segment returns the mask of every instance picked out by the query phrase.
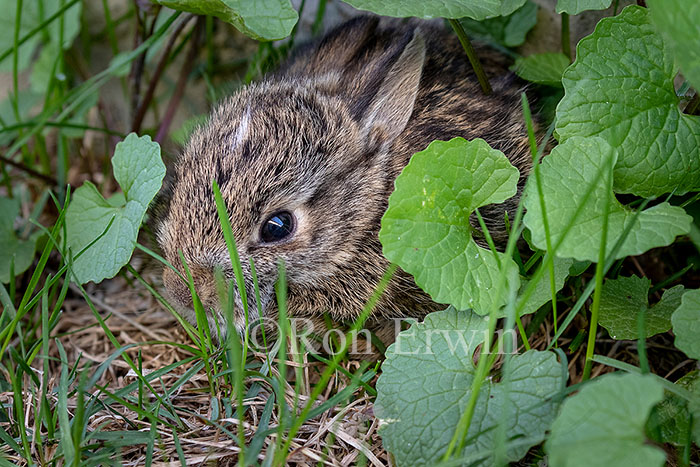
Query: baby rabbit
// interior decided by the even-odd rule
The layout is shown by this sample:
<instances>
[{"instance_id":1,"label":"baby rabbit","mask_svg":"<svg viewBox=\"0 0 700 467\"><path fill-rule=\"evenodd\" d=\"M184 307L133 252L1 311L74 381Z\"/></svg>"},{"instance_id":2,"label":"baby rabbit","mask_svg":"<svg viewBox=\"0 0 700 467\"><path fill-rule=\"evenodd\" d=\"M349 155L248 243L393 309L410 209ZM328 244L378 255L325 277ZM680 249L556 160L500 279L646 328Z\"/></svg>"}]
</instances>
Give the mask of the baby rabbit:
<instances>
[{"instance_id":1,"label":"baby rabbit","mask_svg":"<svg viewBox=\"0 0 700 467\"><path fill-rule=\"evenodd\" d=\"M520 109L521 83L508 71L504 57L484 48L478 53L495 92L484 96L457 37L437 25L416 20L403 21L364 16L348 21L318 41L299 48L279 71L242 89L216 106L207 125L196 130L171 172L158 208L157 238L166 259L183 272L178 251L182 251L213 329L226 327L213 272L218 267L227 278L233 278L233 270L216 211L211 180L217 181L227 206L244 272L251 322L258 318L249 259L254 261L264 316L276 318L275 286L280 258L286 263L289 315L297 317L318 317L327 311L335 320L354 320L370 297L388 265L377 237L394 181L411 157L435 139L448 140L454 137L483 138L492 146L504 152L525 178L531 166L526 130ZM370 318L377 324L395 317L421 317L442 307L417 287L410 275L398 270ZM163 274L165 288L194 323L189 287L168 267ZM509 204L482 209L492 235L503 238L505 209L513 216L516 199ZM234 316L239 331L244 327L241 298L236 296Z\"/></svg>"}]
</instances>

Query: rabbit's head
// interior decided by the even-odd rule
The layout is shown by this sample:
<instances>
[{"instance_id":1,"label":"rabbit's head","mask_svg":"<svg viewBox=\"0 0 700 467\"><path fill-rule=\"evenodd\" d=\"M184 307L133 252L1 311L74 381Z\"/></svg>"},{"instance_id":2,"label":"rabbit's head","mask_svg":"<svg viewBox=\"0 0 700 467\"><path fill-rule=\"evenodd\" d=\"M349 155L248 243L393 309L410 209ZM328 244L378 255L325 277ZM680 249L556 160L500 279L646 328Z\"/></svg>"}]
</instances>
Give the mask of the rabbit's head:
<instances>
[{"instance_id":1,"label":"rabbit's head","mask_svg":"<svg viewBox=\"0 0 700 467\"><path fill-rule=\"evenodd\" d=\"M336 319L354 319L373 292L387 266L377 236L393 181L403 166L392 158L391 144L403 132L412 113L425 59L424 42L420 33L411 30L383 52L358 64L360 48L349 47L342 41L324 44L292 64L285 72L244 88L218 105L207 124L195 131L178 162L172 167L159 216L157 238L166 259L184 275L180 252L192 275L194 286L210 319L210 327L225 329L224 312L214 273L218 268L227 280L235 276L217 213L212 186L214 180L221 189L241 261L246 285L250 323L259 317L252 277L256 274L263 316L276 315L275 285L280 260L286 264L289 314L299 316L316 316L328 311ZM172 269L164 268L164 285L171 296L191 317L192 301L188 285ZM386 299L378 313L404 315L402 298ZM234 298L234 320L239 331L244 327L243 303L237 291ZM416 288L409 277L398 278L393 286L397 292Z\"/></svg>"}]
</instances>

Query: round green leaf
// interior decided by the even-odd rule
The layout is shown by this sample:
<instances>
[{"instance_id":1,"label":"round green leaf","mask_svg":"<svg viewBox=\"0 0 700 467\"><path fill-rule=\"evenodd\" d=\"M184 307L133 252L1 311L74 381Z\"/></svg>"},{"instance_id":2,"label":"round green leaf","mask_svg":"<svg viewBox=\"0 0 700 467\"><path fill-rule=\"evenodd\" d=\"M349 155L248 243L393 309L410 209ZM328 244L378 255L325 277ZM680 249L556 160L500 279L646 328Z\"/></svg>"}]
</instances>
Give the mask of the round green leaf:
<instances>
[{"instance_id":1,"label":"round green leaf","mask_svg":"<svg viewBox=\"0 0 700 467\"><path fill-rule=\"evenodd\" d=\"M622 340L632 340L638 338L638 313L643 309L645 316L645 337L650 337L657 334L669 331L671 327L671 315L680 304L684 290L684 286L677 286L665 291L660 302L650 308L648 304L648 296L651 282L648 278L630 277L620 277L614 280L608 279L603 287L599 315L599 323L606 328L613 339Z\"/></svg>"},{"instance_id":2,"label":"round green leaf","mask_svg":"<svg viewBox=\"0 0 700 467\"><path fill-rule=\"evenodd\" d=\"M457 311L452 308L428 315L424 321L399 334L397 341L388 348L377 385L378 396L374 407L381 424L380 432L385 446L395 457L397 465L434 465L447 448L471 394L471 385L476 371L473 362L474 351L485 339L488 320L470 312ZM565 386L565 375L553 352L529 351L521 355L514 355L510 361L511 371L507 386L488 380L482 387L467 437L469 441L461 453L456 453L456 457L467 457L474 461L491 458L497 436L495 428L504 418L509 439L515 438L515 443L506 449L507 458L513 462L523 457L530 447L541 442L558 406L554 398Z\"/></svg>"},{"instance_id":3,"label":"round green leaf","mask_svg":"<svg viewBox=\"0 0 700 467\"><path fill-rule=\"evenodd\" d=\"M624 466L647 467L664 465L665 452L656 447L645 444L644 428L652 407L663 398L663 388L652 376L635 374L620 374L614 373L601 376L586 384L580 392L564 401L559 414L552 425L550 437L545 445L545 450L548 454L550 465L554 467Z\"/></svg>"},{"instance_id":4,"label":"round green leaf","mask_svg":"<svg viewBox=\"0 0 700 467\"><path fill-rule=\"evenodd\" d=\"M565 95L557 109L556 133L562 143L571 137L597 135L617 149L619 157L615 168L614 187L616 192L631 193L644 197L655 196L674 191L677 195L700 188L700 117L685 115L680 112L673 82L676 73L673 60L661 38L650 24L647 9L630 5L618 16L601 20L593 34L581 40L577 48L577 61L564 72L563 81Z\"/></svg>"},{"instance_id":5,"label":"round green leaf","mask_svg":"<svg viewBox=\"0 0 700 467\"><path fill-rule=\"evenodd\" d=\"M571 15L577 15L583 11L592 10L601 10L610 7L612 0L557 0L556 11L558 14L567 13Z\"/></svg>"},{"instance_id":6,"label":"round green leaf","mask_svg":"<svg viewBox=\"0 0 700 467\"><path fill-rule=\"evenodd\" d=\"M91 281L98 283L104 279L113 277L131 258L139 230L149 203L160 189L165 173L165 167L160 157L160 146L147 136L139 137L132 133L116 146L115 152L112 162L114 175L123 191L123 196L118 196L105 200L94 185L88 182L76 190L66 213L67 245L74 256L101 235L113 219L113 223L107 233L102 237L73 262L72 268L79 284Z\"/></svg>"},{"instance_id":7,"label":"round green leaf","mask_svg":"<svg viewBox=\"0 0 700 467\"><path fill-rule=\"evenodd\" d=\"M676 59L684 75L696 89L700 89L700 3L696 0L649 0L648 4L653 22L657 29L663 33L664 38L673 50Z\"/></svg>"},{"instance_id":8,"label":"round green leaf","mask_svg":"<svg viewBox=\"0 0 700 467\"><path fill-rule=\"evenodd\" d=\"M522 7L526 0L443 0L439 2L427 2L423 0L347 0L345 1L357 9L371 11L379 15L399 17L408 17L413 16L423 18L434 18L438 17L454 19L466 17L477 20L481 20L498 16L505 16L510 14Z\"/></svg>"},{"instance_id":9,"label":"round green leaf","mask_svg":"<svg viewBox=\"0 0 700 467\"><path fill-rule=\"evenodd\" d=\"M541 163L540 174L552 245L557 245L577 212L572 226L556 251L557 256L597 262L601 239L607 187L607 168L616 161L616 153L610 145L598 137L573 137L556 147ZM685 213L683 209L664 202L643 211L637 218L629 234L617 253L616 258L638 255L652 248L671 244L677 236L688 233L693 218ZM540 249L545 249L547 245L541 207L536 184L529 185L525 198L526 213L523 221L532 234L532 242ZM627 225L634 220L634 212L618 202L612 193L607 193L610 203L608 209L608 234L606 244L606 254L610 254ZM583 201L588 190L592 190L585 203Z\"/></svg>"},{"instance_id":10,"label":"round green leaf","mask_svg":"<svg viewBox=\"0 0 700 467\"><path fill-rule=\"evenodd\" d=\"M154 0L154 2L177 10L190 12L201 15L209 15L217 17L231 24L245 34L254 39L267 41L281 39L289 36L298 19L298 14L291 4L289 0Z\"/></svg>"},{"instance_id":11,"label":"round green leaf","mask_svg":"<svg viewBox=\"0 0 700 467\"><path fill-rule=\"evenodd\" d=\"M682 297L680 305L672 315L671 319L675 336L675 343L676 347L684 352L691 358L696 359L700 359L700 289L687 291Z\"/></svg>"},{"instance_id":12,"label":"round green leaf","mask_svg":"<svg viewBox=\"0 0 700 467\"><path fill-rule=\"evenodd\" d=\"M460 309L472 309L480 314L487 314L494 305L499 307L504 304L505 294L496 295L495 285L501 273L506 273L509 287L519 286L518 269L512 259L500 253L497 258L492 252L477 245L473 239L469 217L475 209L488 204L499 203L515 195L519 172L501 152L493 149L484 141L479 139L469 142L460 137L447 142L434 141L425 150L415 154L396 181L395 190L389 198L389 207L382 220L382 227L379 235L385 256L414 276L417 284L437 302L451 304ZM500 260L503 271L497 266Z\"/></svg>"}]
</instances>

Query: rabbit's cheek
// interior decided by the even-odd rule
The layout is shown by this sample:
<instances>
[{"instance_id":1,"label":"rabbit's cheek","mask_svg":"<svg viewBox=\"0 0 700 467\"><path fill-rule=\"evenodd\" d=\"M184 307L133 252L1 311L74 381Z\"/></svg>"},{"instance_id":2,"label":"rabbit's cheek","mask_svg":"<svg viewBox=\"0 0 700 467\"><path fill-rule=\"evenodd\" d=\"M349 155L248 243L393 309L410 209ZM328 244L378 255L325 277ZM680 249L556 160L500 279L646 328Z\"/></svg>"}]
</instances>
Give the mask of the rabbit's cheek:
<instances>
[{"instance_id":1,"label":"rabbit's cheek","mask_svg":"<svg viewBox=\"0 0 700 467\"><path fill-rule=\"evenodd\" d=\"M163 283L168 293L178 306L184 308L192 308L192 299L190 291L187 284L172 270L170 268L166 267L163 272Z\"/></svg>"}]
</instances>

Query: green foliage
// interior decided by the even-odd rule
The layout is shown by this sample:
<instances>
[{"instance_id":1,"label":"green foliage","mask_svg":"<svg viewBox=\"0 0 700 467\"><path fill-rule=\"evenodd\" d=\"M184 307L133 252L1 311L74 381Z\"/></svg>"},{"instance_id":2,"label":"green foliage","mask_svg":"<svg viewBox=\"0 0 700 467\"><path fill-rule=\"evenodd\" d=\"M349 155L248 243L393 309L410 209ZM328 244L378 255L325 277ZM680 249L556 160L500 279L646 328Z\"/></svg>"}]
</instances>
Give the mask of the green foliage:
<instances>
[{"instance_id":1,"label":"green foliage","mask_svg":"<svg viewBox=\"0 0 700 467\"><path fill-rule=\"evenodd\" d=\"M671 319L674 333L676 336L675 345L693 359L700 359L700 289L686 291L681 300L681 304L673 314Z\"/></svg>"},{"instance_id":2,"label":"green foliage","mask_svg":"<svg viewBox=\"0 0 700 467\"><path fill-rule=\"evenodd\" d=\"M620 277L614 280L608 279L603 287L600 311L600 324L607 329L613 339L623 340L638 339L638 313L643 312L645 316L645 337L650 337L657 334L665 332L671 329L671 315L680 304L684 290L684 286L677 286L665 291L659 303L649 308L648 297L651 282L648 278L630 277Z\"/></svg>"},{"instance_id":3,"label":"green foliage","mask_svg":"<svg viewBox=\"0 0 700 467\"><path fill-rule=\"evenodd\" d=\"M438 17L454 19L467 17L476 20L481 20L498 16L505 16L509 15L524 5L527 0L446 0L439 2L426 2L422 0L344 0L357 9L370 11L381 15L399 17L405 17L414 16L424 18L434 18Z\"/></svg>"},{"instance_id":4,"label":"green foliage","mask_svg":"<svg viewBox=\"0 0 700 467\"><path fill-rule=\"evenodd\" d=\"M601 10L610 7L612 0L557 0L556 11L558 13L567 13L571 15L577 15L582 12L589 10Z\"/></svg>"},{"instance_id":5,"label":"green foliage","mask_svg":"<svg viewBox=\"0 0 700 467\"><path fill-rule=\"evenodd\" d=\"M35 105L40 101L41 96L28 90L17 93L17 109L20 120L19 122L14 111L12 99L7 99L0 101L0 120L4 123L4 127L12 126L29 117L30 112ZM0 134L0 144L6 145L14 139L17 135L17 131L3 130Z\"/></svg>"},{"instance_id":6,"label":"green foliage","mask_svg":"<svg viewBox=\"0 0 700 467\"><path fill-rule=\"evenodd\" d=\"M298 15L289 0L258 0L254 1L240 0L153 0L157 3L174 9L202 15L211 15L221 19L233 25L242 32L252 38L260 40L271 40L282 39L290 34L298 19Z\"/></svg>"},{"instance_id":7,"label":"green foliage","mask_svg":"<svg viewBox=\"0 0 700 467\"><path fill-rule=\"evenodd\" d=\"M112 161L115 178L123 190L123 195L117 195L107 200L103 198L94 184L87 182L76 190L66 214L67 236L67 248L75 255L101 235L112 221L109 230L81 256L75 259L72 266L76 282L83 283L90 281L98 282L116 275L131 257L140 227L148 205L160 188L165 174L165 167L160 157L160 147L147 136L139 137L131 133L125 140L117 145Z\"/></svg>"},{"instance_id":8,"label":"green foliage","mask_svg":"<svg viewBox=\"0 0 700 467\"><path fill-rule=\"evenodd\" d=\"M635 213L618 202L608 188L609 167L617 161L615 149L598 137L573 137L558 146L542 161L540 171L544 202L548 218L552 244L560 244L556 254L560 256L596 262L602 235L603 212L608 212L608 236L605 251L609 254L629 223L634 222L631 232L616 254L616 258L640 254L652 248L671 244L676 236L688 233L692 219L682 209L664 202L643 211L635 218ZM539 249L546 249L546 239L542 213L536 188L533 183L526 194L524 223L532 233L532 241ZM567 228L573 219L573 224L567 232Z\"/></svg>"},{"instance_id":9,"label":"green foliage","mask_svg":"<svg viewBox=\"0 0 700 467\"><path fill-rule=\"evenodd\" d=\"M649 0L648 3L653 24L663 35L668 45L673 49L675 57L686 79L690 81L697 91L700 87L700 3L695 0Z\"/></svg>"},{"instance_id":10,"label":"green foliage","mask_svg":"<svg viewBox=\"0 0 700 467\"><path fill-rule=\"evenodd\" d=\"M35 249L38 238L36 234L25 240L18 237L14 225L15 221L19 215L20 205L19 200L0 197L0 238L0 283L6 283L10 281L11 277L11 269L16 276L27 270L33 262Z\"/></svg>"},{"instance_id":11,"label":"green foliage","mask_svg":"<svg viewBox=\"0 0 700 467\"><path fill-rule=\"evenodd\" d=\"M80 30L80 19L82 8L81 2L77 1L61 15L61 19L49 23L44 30L44 34L35 34L19 47L18 62L18 70L24 70L29 66L33 53L44 38L57 49L62 21L63 25L63 38L62 49L68 49ZM41 25L49 18L60 10L61 2L57 0L24 0L22 3L19 34L19 40ZM3 13L0 18L0 52L4 52L4 48L13 48L17 10L19 4L18 0L0 0L0 8ZM0 71L12 70L12 55L10 55L0 62ZM66 0L65 5L70 2Z\"/></svg>"},{"instance_id":12,"label":"green foliage","mask_svg":"<svg viewBox=\"0 0 700 467\"><path fill-rule=\"evenodd\" d=\"M468 18L464 18L459 20L462 26L470 35L483 40L499 44L508 47L516 47L524 43L527 33L536 25L537 19L537 5L528 0L524 5L509 15L496 17L479 21Z\"/></svg>"},{"instance_id":13,"label":"green foliage","mask_svg":"<svg viewBox=\"0 0 700 467\"><path fill-rule=\"evenodd\" d=\"M500 307L504 302L494 285L502 267L512 286L518 284L517 267L510 257L478 246L473 238L469 217L479 207L503 201L515 195L518 172L501 152L493 149L483 140L466 141L462 138L456 138L448 142L434 141L423 151L416 153L396 181L396 188L389 200L389 207L382 220L382 227L379 235L385 256L413 275L417 284L437 302L451 304L460 309L472 309L479 314L487 314L494 304Z\"/></svg>"},{"instance_id":14,"label":"green foliage","mask_svg":"<svg viewBox=\"0 0 700 467\"><path fill-rule=\"evenodd\" d=\"M471 386L476 370L472 361L475 348L483 343L487 334L487 321L476 314L449 309L428 315L423 323L416 324L400 334L395 344L388 348L382 374L377 383L378 396L375 406L375 413L382 423L381 433L385 446L394 456L398 465L432 465L445 451L471 393ZM516 438L518 442L507 448L507 458L512 461L520 459L531 446L541 442L558 405L554 397L565 385L564 375L554 353L531 351L515 356L510 360L511 372L506 384L490 382L480 391L476 412L467 437L469 441L458 457L467 457L467 463L491 458L496 447L497 425L501 422L505 423L509 439Z\"/></svg>"},{"instance_id":15,"label":"green foliage","mask_svg":"<svg viewBox=\"0 0 700 467\"><path fill-rule=\"evenodd\" d=\"M516 58L513 70L523 79L553 87L529 87L535 110L560 100L555 133L559 146L541 140L547 125L541 111L535 141L546 147L537 172L526 183L524 229L517 213L508 211L509 246L500 241L494 254L476 224L475 210L513 197L519 174L504 156L481 139L438 141L416 155L398 179L379 233L386 256L412 275L436 301L453 305L404 331L386 353L380 377L364 362L354 375L342 352L318 363L320 372L309 382L295 336L286 320L285 268L278 269L279 340L285 343L261 361L248 355L229 319L228 338L219 349L208 334L207 311L197 305L199 329L193 328L128 264L148 205L165 175L158 144L132 134L119 144L111 163L122 192L106 198L89 182L67 197L67 179L102 180L100 152L117 129L134 127L117 112L105 111L102 85L121 81L124 101L147 110L138 134L168 135L170 141L183 144L202 117L189 118L177 131L167 127L177 105L177 75L187 79L187 100L194 81L205 78L210 97L220 94L221 71L250 70L241 80L246 83L285 55L294 41L241 48L241 55L218 54L219 18L264 41L293 35L298 16L288 0L155 0L178 10L216 16L176 31L185 15L131 1L125 11L76 0L0 0L6 14L0 21L0 69L12 70L14 43L20 39L18 87L0 105L0 143L4 148L0 171L0 213L0 391L11 396L2 406L1 453L19 464L97 465L120 462L121 447L144 445L146 466L154 460L189 462L178 436L195 433L174 396L197 380L210 401L200 420L239 447L238 464L253 465L264 454L266 465L284 465L307 421L356 396L375 397L383 443L398 465L464 464L501 465L510 462L536 463L544 438L549 465L661 465L665 454L645 438L678 450L679 465L695 465L700 434L700 378L683 359L700 359L700 294L675 283L696 284L695 254L689 248L656 250L638 262L624 259L670 243L690 231L697 247L697 229L683 209L697 210L699 196L669 197L700 189L700 121L694 101L681 113L679 103L700 87L700 5L694 0L648 0L649 10L635 6L600 22L594 33L579 43L576 63L557 51ZM150 373L112 330L80 283L115 276L126 263L128 282L135 278L178 318L192 342L166 343L191 356ZM348 0L354 6L389 15L457 19L471 37L496 44L497 49L520 46L536 22L538 7L525 0ZM64 300L81 292L114 353L94 372L62 347ZM637 339L639 312L644 312L645 338L672 328L678 348L646 353L644 338L624 349L640 367L597 355L598 321L616 339ZM240 297L260 298L256 283L247 291L241 266L226 205L216 192L217 209L231 259ZM92 425L98 411L135 415L140 422L118 431ZM100 375L118 360L137 381L112 389L99 386ZM556 11L571 14L608 7L612 0L559 0ZM590 335L581 385L564 389L569 372L577 372L580 344ZM92 41L109 41L113 56L99 58L108 68L94 70ZM390 280L392 265L352 329L360 328ZM270 396L255 423L247 425L252 407L246 404L264 388ZM589 371L592 361L631 373L595 376L603 367ZM140 35L136 45L117 36L129 27ZM369 458L374 436L353 447ZM95 10L104 12L104 30L90 23ZM631 261L652 279L629 277ZM31 199L51 189L53 205ZM650 307L648 295L666 288L660 302ZM511 322L513 308L532 319ZM50 223L41 236L29 223ZM32 213L19 217L19 198ZM680 377L675 383L643 372ZM657 197L644 209L638 196ZM183 61L181 51L202 51ZM497 96L502 81L490 76ZM521 354L503 354L511 343ZM664 267L646 269L650 258ZM194 302L201 305L190 274ZM156 79L161 56L164 74ZM56 450L35 450L42 443ZM142 422L152 428L136 432Z\"/></svg>"},{"instance_id":16,"label":"green foliage","mask_svg":"<svg viewBox=\"0 0 700 467\"><path fill-rule=\"evenodd\" d=\"M551 466L631 465L642 467L660 466L664 464L665 454L661 449L645 444L644 428L651 408L663 398L663 389L653 377L634 374L610 374L599 377L587 384L576 394L564 401L559 414L552 424L550 437L545 444Z\"/></svg>"},{"instance_id":17,"label":"green foliage","mask_svg":"<svg viewBox=\"0 0 700 467\"><path fill-rule=\"evenodd\" d=\"M541 54L535 54L525 57L521 57L517 58L512 68L517 75L526 80L534 83L552 86L561 86L562 76L566 68L570 65L570 61L568 57L562 53L543 53Z\"/></svg>"},{"instance_id":18,"label":"green foliage","mask_svg":"<svg viewBox=\"0 0 700 467\"><path fill-rule=\"evenodd\" d=\"M664 399L653 408L648 425L648 430L657 442L674 444L678 446L683 446L689 443L689 436L694 436L696 443L700 440L700 411L697 411L698 406L697 402L691 402L670 392L666 392ZM688 391L696 397L700 397L700 373L696 369L681 378L674 384Z\"/></svg>"},{"instance_id":19,"label":"green foliage","mask_svg":"<svg viewBox=\"0 0 700 467\"><path fill-rule=\"evenodd\" d=\"M581 40L577 48L577 60L563 75L565 95L558 107L556 132L561 143L575 136L599 136L619 151L614 181L615 192L630 193L645 197L655 196L674 191L677 195L700 188L700 117L683 115L678 107L679 99L676 95L673 82L676 72L673 59L663 41L650 24L648 9L630 5L618 16L601 20L593 34Z\"/></svg>"}]
</instances>

